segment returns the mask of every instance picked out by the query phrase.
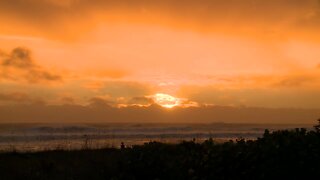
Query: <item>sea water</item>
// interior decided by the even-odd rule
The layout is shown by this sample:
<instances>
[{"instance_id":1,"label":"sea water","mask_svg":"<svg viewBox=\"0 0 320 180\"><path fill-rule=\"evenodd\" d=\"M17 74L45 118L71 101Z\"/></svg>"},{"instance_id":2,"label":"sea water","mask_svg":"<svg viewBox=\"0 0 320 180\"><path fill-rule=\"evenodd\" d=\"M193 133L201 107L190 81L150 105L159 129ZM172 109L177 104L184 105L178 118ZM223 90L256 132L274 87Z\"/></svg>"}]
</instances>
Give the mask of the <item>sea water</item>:
<instances>
[{"instance_id":1,"label":"sea water","mask_svg":"<svg viewBox=\"0 0 320 180\"><path fill-rule=\"evenodd\" d=\"M266 128L272 131L283 129L304 128L311 129L312 125L296 124L236 124L222 123L200 124L167 124L155 123L151 124L145 123L113 123L69 124L18 124L0 124L0 151L34 151L53 150L60 149L69 150L85 148L99 148L112 147L119 148L122 142L127 146L139 145L147 142L154 141L169 143L178 143L182 141L187 141L194 140L197 142L201 142L208 138L212 138L217 142L222 142L239 138L251 139L255 139L262 136Z\"/></svg>"}]
</instances>

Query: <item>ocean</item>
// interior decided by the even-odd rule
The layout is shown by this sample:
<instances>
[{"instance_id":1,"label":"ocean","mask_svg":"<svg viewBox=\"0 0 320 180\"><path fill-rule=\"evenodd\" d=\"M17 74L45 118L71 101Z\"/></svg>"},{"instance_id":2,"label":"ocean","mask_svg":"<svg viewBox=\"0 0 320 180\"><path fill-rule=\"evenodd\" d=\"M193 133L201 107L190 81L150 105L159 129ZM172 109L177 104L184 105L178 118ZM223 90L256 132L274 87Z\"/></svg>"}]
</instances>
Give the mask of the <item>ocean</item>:
<instances>
[{"instance_id":1,"label":"ocean","mask_svg":"<svg viewBox=\"0 0 320 180\"><path fill-rule=\"evenodd\" d=\"M305 128L310 129L313 125L299 124L241 124L221 123L199 124L167 124L155 123L151 124L141 123L102 123L80 124L31 124L18 123L14 124L0 124L0 151L38 151L62 149L66 150L70 150L86 148L99 148L112 147L119 148L122 141L125 146L139 145L147 142L154 141L169 143L178 143L185 140L187 141L195 139L196 142L201 142L208 138L212 138L217 142L223 142L240 138L251 139L255 139L262 136L266 128L272 131L283 129Z\"/></svg>"}]
</instances>

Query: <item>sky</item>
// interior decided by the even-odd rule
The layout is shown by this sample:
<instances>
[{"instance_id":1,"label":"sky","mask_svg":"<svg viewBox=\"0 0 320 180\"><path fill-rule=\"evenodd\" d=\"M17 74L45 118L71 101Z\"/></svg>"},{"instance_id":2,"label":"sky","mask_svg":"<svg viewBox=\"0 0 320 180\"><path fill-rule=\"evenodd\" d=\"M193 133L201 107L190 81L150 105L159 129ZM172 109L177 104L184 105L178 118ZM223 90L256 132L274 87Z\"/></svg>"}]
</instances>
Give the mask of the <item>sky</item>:
<instances>
[{"instance_id":1,"label":"sky","mask_svg":"<svg viewBox=\"0 0 320 180\"><path fill-rule=\"evenodd\" d=\"M320 114L320 0L136 0L0 0L0 114L0 122L35 122L39 121L54 122L85 121L122 122L184 122L213 122L313 123Z\"/></svg>"}]
</instances>

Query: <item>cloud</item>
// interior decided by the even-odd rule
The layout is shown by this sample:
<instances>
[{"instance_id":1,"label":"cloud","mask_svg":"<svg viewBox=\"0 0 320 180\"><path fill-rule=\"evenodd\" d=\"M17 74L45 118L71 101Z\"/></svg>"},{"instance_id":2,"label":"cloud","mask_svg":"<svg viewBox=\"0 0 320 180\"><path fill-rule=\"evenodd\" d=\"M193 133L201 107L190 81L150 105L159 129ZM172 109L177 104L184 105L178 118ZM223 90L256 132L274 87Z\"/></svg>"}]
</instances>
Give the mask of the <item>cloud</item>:
<instances>
[{"instance_id":1,"label":"cloud","mask_svg":"<svg viewBox=\"0 0 320 180\"><path fill-rule=\"evenodd\" d=\"M0 93L0 101L13 102L25 102L30 101L30 97L27 94L19 92L14 92L12 93Z\"/></svg>"},{"instance_id":2,"label":"cloud","mask_svg":"<svg viewBox=\"0 0 320 180\"><path fill-rule=\"evenodd\" d=\"M199 107L200 105L198 102L192 101L185 98L184 99L180 99L180 103L179 107Z\"/></svg>"},{"instance_id":3,"label":"cloud","mask_svg":"<svg viewBox=\"0 0 320 180\"><path fill-rule=\"evenodd\" d=\"M177 93L178 96L185 97L191 101L198 102L200 105L205 104L210 104L226 106L246 106L253 107L251 106L282 108L286 107L299 108L320 108L319 104L317 100L320 96L320 75L314 72L308 72L302 73L296 73L285 75L254 76L246 77L229 77L231 81L224 83L216 83L200 85L193 84L189 85L182 85Z\"/></svg>"},{"instance_id":4,"label":"cloud","mask_svg":"<svg viewBox=\"0 0 320 180\"><path fill-rule=\"evenodd\" d=\"M94 97L90 99L89 102L89 107L96 108L110 108L114 103L113 101L100 97Z\"/></svg>"},{"instance_id":5,"label":"cloud","mask_svg":"<svg viewBox=\"0 0 320 180\"><path fill-rule=\"evenodd\" d=\"M216 122L237 123L298 123L302 124L313 123L319 116L319 109L292 109L288 108L284 109L280 108L235 107L225 106L206 106L187 108L175 108L168 111L165 109L155 105L147 107L127 106L129 107L117 108L109 107L105 102L100 99L95 99L92 101L102 103L97 106L63 105L40 105L36 104L9 106L0 106L0 122L21 122L22 118L24 122L52 122L56 123L63 122L69 122L78 123L82 122L91 123L89 122L98 123L122 123L126 122L137 123L210 123Z\"/></svg>"},{"instance_id":6,"label":"cloud","mask_svg":"<svg viewBox=\"0 0 320 180\"><path fill-rule=\"evenodd\" d=\"M316 82L318 78L315 76L302 75L298 76L292 76L286 77L282 79L274 84L275 86L284 87L301 87L309 83Z\"/></svg>"},{"instance_id":7,"label":"cloud","mask_svg":"<svg viewBox=\"0 0 320 180\"><path fill-rule=\"evenodd\" d=\"M44 70L38 70L34 69L36 70L30 70L28 76L27 74L27 79L31 82L37 82L42 80L49 81L61 81L62 79L63 78L59 75L53 74Z\"/></svg>"},{"instance_id":8,"label":"cloud","mask_svg":"<svg viewBox=\"0 0 320 180\"><path fill-rule=\"evenodd\" d=\"M129 72L124 70L114 69L104 69L102 70L97 68L97 69L85 71L85 75L100 78L104 78L119 79L123 78L129 75Z\"/></svg>"},{"instance_id":9,"label":"cloud","mask_svg":"<svg viewBox=\"0 0 320 180\"><path fill-rule=\"evenodd\" d=\"M27 49L19 47L20 48L17 48L13 49L11 53L8 57L3 59L2 66L4 66L20 68L24 69L25 68L35 68L36 66L32 60L30 55L30 51Z\"/></svg>"},{"instance_id":10,"label":"cloud","mask_svg":"<svg viewBox=\"0 0 320 180\"><path fill-rule=\"evenodd\" d=\"M134 97L130 99L127 103L129 105L147 106L148 106L155 103L153 99L149 97L142 96L140 97Z\"/></svg>"},{"instance_id":11,"label":"cloud","mask_svg":"<svg viewBox=\"0 0 320 180\"><path fill-rule=\"evenodd\" d=\"M318 0L243 0L239 1L229 0L168 0L156 1L134 0L76 0L78 1L66 0L62 1L48 0L41 1L35 0L0 0L0 17L4 17L2 25L7 32L27 31L31 32L42 31L37 34L45 34L59 38L68 38L77 36L81 37L81 33L90 31L90 29L95 28L101 22L110 22L117 21L159 24L172 27L181 28L191 28L200 31L214 31L247 34L251 32L270 37L275 36L280 39L283 35L290 35L294 31L297 36L302 30L305 37L308 37L308 33L317 33L320 27L319 17L320 13L319 8L320 4ZM14 25L19 24L23 25L27 23L33 27L17 29ZM7 19L16 23L4 22ZM7 23L5 27L3 23ZM75 33L75 30L80 33Z\"/></svg>"},{"instance_id":12,"label":"cloud","mask_svg":"<svg viewBox=\"0 0 320 180\"><path fill-rule=\"evenodd\" d=\"M65 96L66 97L62 97L61 100L62 104L75 104L75 99L73 97L69 97Z\"/></svg>"},{"instance_id":13,"label":"cloud","mask_svg":"<svg viewBox=\"0 0 320 180\"><path fill-rule=\"evenodd\" d=\"M61 75L54 74L50 72L42 67L36 64L33 59L32 59L30 50L20 47L16 47L18 48L13 49L11 53L7 54L5 53L1 53L0 56L0 67L1 71L0 75L0 79L5 79L15 81L19 81L23 80L27 81L31 83L46 82L61 81L62 79Z\"/></svg>"},{"instance_id":14,"label":"cloud","mask_svg":"<svg viewBox=\"0 0 320 180\"><path fill-rule=\"evenodd\" d=\"M20 104L29 105L35 104L39 105L40 104L45 105L46 103L47 102L38 97L33 96L29 94L22 92L0 92L0 105L16 105Z\"/></svg>"},{"instance_id":15,"label":"cloud","mask_svg":"<svg viewBox=\"0 0 320 180\"><path fill-rule=\"evenodd\" d=\"M99 88L98 90L99 94L109 95L111 97L116 98L121 97L128 98L145 96L147 94L152 94L154 93L154 89L151 85L144 83L137 82L131 81L103 81L99 83Z\"/></svg>"}]
</instances>

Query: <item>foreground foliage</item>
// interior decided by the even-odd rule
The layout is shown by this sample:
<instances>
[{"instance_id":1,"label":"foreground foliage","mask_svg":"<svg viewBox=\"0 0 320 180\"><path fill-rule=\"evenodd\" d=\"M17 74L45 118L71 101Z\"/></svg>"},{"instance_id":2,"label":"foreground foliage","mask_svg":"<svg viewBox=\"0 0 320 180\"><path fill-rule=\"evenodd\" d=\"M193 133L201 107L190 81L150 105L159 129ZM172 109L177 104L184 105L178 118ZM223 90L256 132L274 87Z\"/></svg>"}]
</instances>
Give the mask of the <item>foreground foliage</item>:
<instances>
[{"instance_id":1,"label":"foreground foliage","mask_svg":"<svg viewBox=\"0 0 320 180\"><path fill-rule=\"evenodd\" d=\"M91 150L65 151L61 150L33 153L8 153L0 154L0 179L4 180L9 179L60 179L58 180L71 179L79 180L86 179L138 179L214 179L233 179L307 179L313 177L320 177L320 131L319 126L315 126L315 131L307 131L306 129L284 130L270 133L267 129L262 138L252 141L247 141L240 139L235 142L231 141L221 144L217 144L211 139L201 143L196 143L193 141L176 144L165 144L156 142L152 142L139 146L119 149L111 148L95 150Z\"/></svg>"}]
</instances>

